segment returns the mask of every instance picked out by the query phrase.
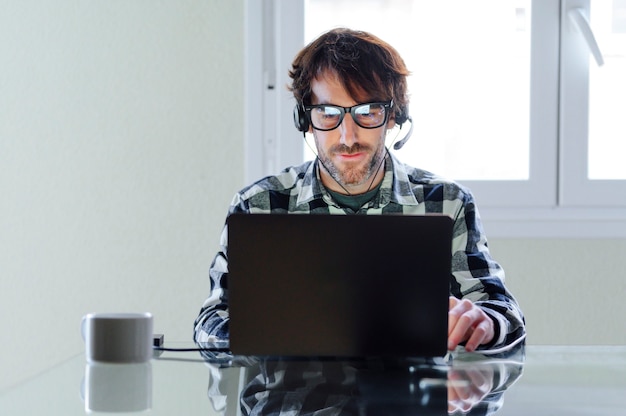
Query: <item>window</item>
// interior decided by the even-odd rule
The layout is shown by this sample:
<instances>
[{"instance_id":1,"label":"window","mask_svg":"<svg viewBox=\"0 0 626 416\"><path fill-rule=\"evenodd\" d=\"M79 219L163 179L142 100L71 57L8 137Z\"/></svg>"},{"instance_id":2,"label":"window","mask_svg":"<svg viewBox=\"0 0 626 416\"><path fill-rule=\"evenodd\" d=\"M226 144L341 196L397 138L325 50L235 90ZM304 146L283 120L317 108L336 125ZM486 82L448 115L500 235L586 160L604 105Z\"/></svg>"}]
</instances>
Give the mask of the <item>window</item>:
<instances>
[{"instance_id":1,"label":"window","mask_svg":"<svg viewBox=\"0 0 626 416\"><path fill-rule=\"evenodd\" d=\"M371 31L399 49L413 75L409 79L414 134L397 155L408 163L451 177L470 187L476 196L489 237L626 237L626 164L620 162L626 148L626 127L621 116L626 110L626 25L626 0L596 0L592 2L580 0L450 0L445 2L420 0L361 0L357 10L351 0L309 0L291 1L267 0L261 5L249 5L248 40L248 137L257 139L248 141L250 180L313 156L293 126L291 115L295 102L286 90L288 65L301 46L328 28L346 26ZM259 102L267 114L261 117L254 109ZM258 127L263 126L263 142L258 142ZM594 57L604 64L599 67Z\"/></svg>"},{"instance_id":2,"label":"window","mask_svg":"<svg viewBox=\"0 0 626 416\"><path fill-rule=\"evenodd\" d=\"M387 41L400 52L412 74L408 79L413 123L413 136L399 153L402 160L410 164L460 180L529 180L529 143L530 19L530 0L511 2L496 0L484 2L490 13L465 0L447 1L394 1L360 0L358 14L354 13L354 2L330 0L309 0L305 23L305 39L307 43L329 28L344 26L369 31Z\"/></svg>"},{"instance_id":3,"label":"window","mask_svg":"<svg viewBox=\"0 0 626 416\"><path fill-rule=\"evenodd\" d=\"M623 28L626 11L626 2L617 0L594 0L593 2L567 1L561 13L562 34L561 55L561 78L560 121L562 150L560 155L562 186L559 200L564 206L585 207L606 207L617 206L626 212L626 169L621 157L626 147L626 125L622 122L626 107L626 84L625 80L626 66L626 33ZM591 10L581 7L586 3L591 5Z\"/></svg>"},{"instance_id":4,"label":"window","mask_svg":"<svg viewBox=\"0 0 626 416\"><path fill-rule=\"evenodd\" d=\"M622 157L626 152L626 124L622 121L626 107L626 0L596 0L591 2L590 25L600 46L604 65L600 67L591 63L589 78L589 123L588 178L594 180L626 180L626 163L623 163Z\"/></svg>"}]
</instances>

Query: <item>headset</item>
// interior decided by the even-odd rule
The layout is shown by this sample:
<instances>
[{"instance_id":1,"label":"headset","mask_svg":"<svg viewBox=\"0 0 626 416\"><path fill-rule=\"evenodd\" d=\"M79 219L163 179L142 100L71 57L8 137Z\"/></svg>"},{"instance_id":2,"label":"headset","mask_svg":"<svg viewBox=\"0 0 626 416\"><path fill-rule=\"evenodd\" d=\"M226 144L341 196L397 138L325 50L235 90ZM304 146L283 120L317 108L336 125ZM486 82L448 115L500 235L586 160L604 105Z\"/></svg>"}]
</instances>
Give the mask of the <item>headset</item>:
<instances>
[{"instance_id":1,"label":"headset","mask_svg":"<svg viewBox=\"0 0 626 416\"><path fill-rule=\"evenodd\" d=\"M395 122L401 130L403 124L408 121L410 124L409 130L404 138L398 142L394 144L394 149L399 150L408 140L412 133L413 127L412 119L408 114L408 107L399 107L395 113ZM293 115L295 128L304 134L310 129L310 122L305 110L303 104L299 103L294 108Z\"/></svg>"},{"instance_id":2,"label":"headset","mask_svg":"<svg viewBox=\"0 0 626 416\"><path fill-rule=\"evenodd\" d=\"M294 108L293 114L295 126L298 131L305 133L309 130L310 125L309 120L303 105L298 103Z\"/></svg>"}]
</instances>

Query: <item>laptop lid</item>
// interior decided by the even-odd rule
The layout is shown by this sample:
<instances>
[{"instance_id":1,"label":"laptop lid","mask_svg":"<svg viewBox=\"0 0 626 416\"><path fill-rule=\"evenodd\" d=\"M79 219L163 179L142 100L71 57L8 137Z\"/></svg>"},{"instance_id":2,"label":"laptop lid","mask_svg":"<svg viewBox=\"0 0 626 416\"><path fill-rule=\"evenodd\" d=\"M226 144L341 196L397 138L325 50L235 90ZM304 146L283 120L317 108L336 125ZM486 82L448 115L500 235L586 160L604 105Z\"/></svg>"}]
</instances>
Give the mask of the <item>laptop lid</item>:
<instances>
[{"instance_id":1,"label":"laptop lid","mask_svg":"<svg viewBox=\"0 0 626 416\"><path fill-rule=\"evenodd\" d=\"M237 355L286 356L332 356L355 357L378 356L410 356L429 357L444 356L447 351L448 301L451 258L452 221L448 216L366 215L328 215L234 214L228 220L230 350Z\"/></svg>"}]
</instances>

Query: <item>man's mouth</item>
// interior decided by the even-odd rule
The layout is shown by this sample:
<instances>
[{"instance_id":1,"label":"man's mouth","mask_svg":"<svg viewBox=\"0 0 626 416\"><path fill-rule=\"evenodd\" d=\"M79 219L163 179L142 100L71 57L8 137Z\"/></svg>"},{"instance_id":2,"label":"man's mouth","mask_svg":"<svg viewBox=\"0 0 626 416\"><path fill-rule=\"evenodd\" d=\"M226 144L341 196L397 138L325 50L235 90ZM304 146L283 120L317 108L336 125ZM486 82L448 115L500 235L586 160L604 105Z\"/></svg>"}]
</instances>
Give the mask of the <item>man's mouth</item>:
<instances>
[{"instance_id":1,"label":"man's mouth","mask_svg":"<svg viewBox=\"0 0 626 416\"><path fill-rule=\"evenodd\" d=\"M351 148L341 147L335 150L334 154L343 159L348 160L353 160L358 159L364 157L367 153L366 149L361 146L355 146Z\"/></svg>"},{"instance_id":2,"label":"man's mouth","mask_svg":"<svg viewBox=\"0 0 626 416\"><path fill-rule=\"evenodd\" d=\"M364 158L366 154L365 152L359 151L360 152L344 153L338 153L337 156L341 159L345 161L358 161Z\"/></svg>"}]
</instances>

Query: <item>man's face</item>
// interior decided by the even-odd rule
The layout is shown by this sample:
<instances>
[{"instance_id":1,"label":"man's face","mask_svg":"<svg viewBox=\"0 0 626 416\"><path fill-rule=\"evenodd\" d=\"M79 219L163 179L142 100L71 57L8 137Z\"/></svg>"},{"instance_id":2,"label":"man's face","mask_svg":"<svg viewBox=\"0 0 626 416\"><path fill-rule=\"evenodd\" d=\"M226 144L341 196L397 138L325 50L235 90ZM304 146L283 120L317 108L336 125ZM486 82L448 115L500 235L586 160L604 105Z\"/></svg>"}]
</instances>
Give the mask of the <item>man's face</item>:
<instances>
[{"instance_id":1,"label":"man's face","mask_svg":"<svg viewBox=\"0 0 626 416\"><path fill-rule=\"evenodd\" d=\"M357 125L349 114L346 114L341 124L335 129L328 131L321 131L312 129L319 158L322 162L321 177L323 184L331 190L343 193L347 190L351 194L358 194L366 192L371 188L377 186L384 176L383 162L385 154L384 142L387 129L393 127L393 119L389 120L386 125L372 129L366 129ZM343 107L349 107L372 100L366 97L364 101L355 101L339 82L334 74L325 72L312 81L312 104L331 104ZM338 185L338 181L345 189Z\"/></svg>"}]
</instances>

